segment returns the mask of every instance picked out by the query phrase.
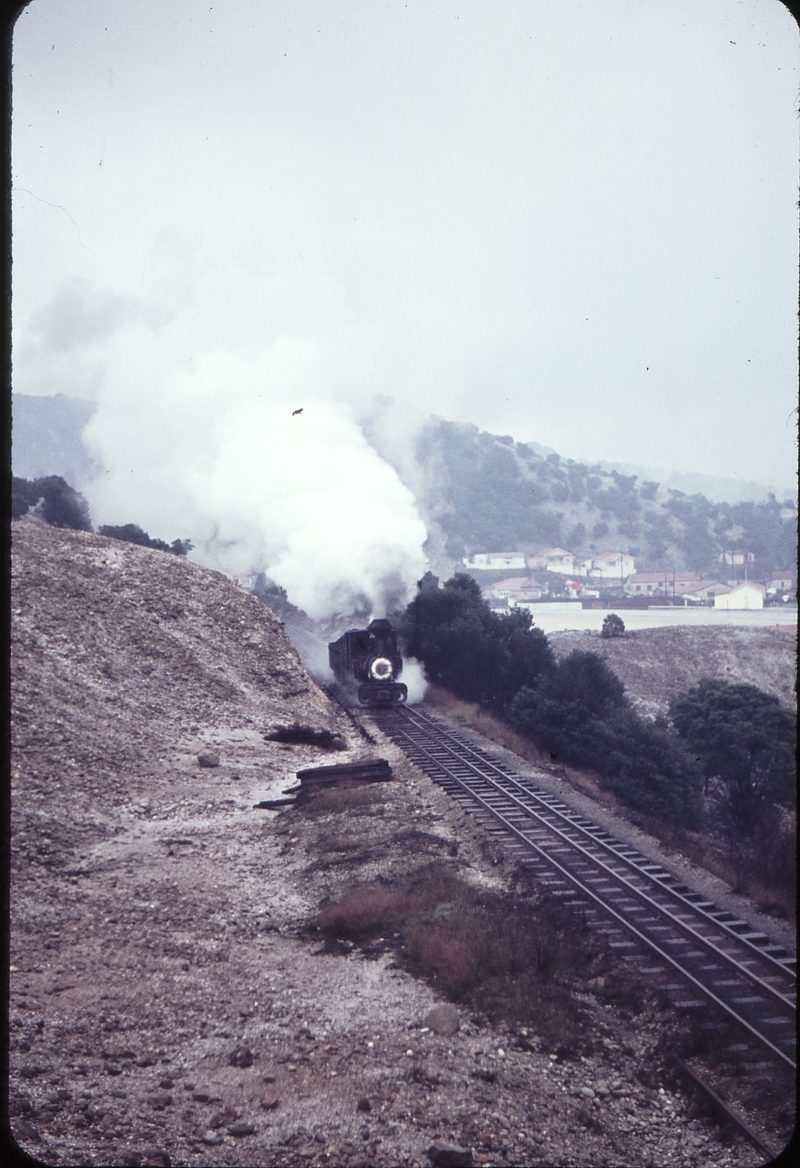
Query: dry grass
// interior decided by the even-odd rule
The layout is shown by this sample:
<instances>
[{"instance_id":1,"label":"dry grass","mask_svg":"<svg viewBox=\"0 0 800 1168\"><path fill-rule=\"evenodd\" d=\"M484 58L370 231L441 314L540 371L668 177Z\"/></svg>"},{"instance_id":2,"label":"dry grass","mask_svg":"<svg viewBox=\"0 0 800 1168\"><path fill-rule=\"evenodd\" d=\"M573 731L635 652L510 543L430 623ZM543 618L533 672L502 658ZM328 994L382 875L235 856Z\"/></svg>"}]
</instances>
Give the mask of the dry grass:
<instances>
[{"instance_id":1,"label":"dry grass","mask_svg":"<svg viewBox=\"0 0 800 1168\"><path fill-rule=\"evenodd\" d=\"M316 850L323 853L349 852L359 850L365 845L359 837L350 837L338 835L324 836L316 843Z\"/></svg>"},{"instance_id":2,"label":"dry grass","mask_svg":"<svg viewBox=\"0 0 800 1168\"><path fill-rule=\"evenodd\" d=\"M530 762L539 765L550 762L549 756L542 753L532 743L494 715L482 709L478 703L470 703L457 698L444 688L429 683L425 698L426 704L452 716L464 724L472 727L486 737Z\"/></svg>"},{"instance_id":3,"label":"dry grass","mask_svg":"<svg viewBox=\"0 0 800 1168\"><path fill-rule=\"evenodd\" d=\"M363 814L372 814L381 813L385 795L375 785L365 786L344 783L335 787L327 787L317 791L311 791L293 810L293 814L298 813L311 817L344 812L353 812Z\"/></svg>"},{"instance_id":4,"label":"dry grass","mask_svg":"<svg viewBox=\"0 0 800 1168\"><path fill-rule=\"evenodd\" d=\"M568 985L586 975L599 951L597 942L574 918L566 917L560 904L545 897L534 900L501 896L470 886L441 863L433 863L409 873L393 886L362 885L351 889L340 900L323 906L312 924L325 937L327 950L334 952L341 941L372 947L378 937L397 949L398 958L410 972L428 981L444 996L495 1022L530 1027L564 1055L591 1049L591 1038L583 1031L581 1010Z\"/></svg>"}]
</instances>

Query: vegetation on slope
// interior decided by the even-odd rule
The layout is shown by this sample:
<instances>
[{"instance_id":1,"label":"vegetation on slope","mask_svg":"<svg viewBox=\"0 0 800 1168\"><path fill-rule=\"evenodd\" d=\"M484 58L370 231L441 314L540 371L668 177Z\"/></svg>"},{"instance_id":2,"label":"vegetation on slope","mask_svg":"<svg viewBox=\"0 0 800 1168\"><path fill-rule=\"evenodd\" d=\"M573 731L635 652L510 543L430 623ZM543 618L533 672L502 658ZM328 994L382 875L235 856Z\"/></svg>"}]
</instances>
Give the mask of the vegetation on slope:
<instances>
[{"instance_id":1,"label":"vegetation on slope","mask_svg":"<svg viewBox=\"0 0 800 1168\"><path fill-rule=\"evenodd\" d=\"M540 749L578 767L591 767L623 803L683 826L698 826L701 815L701 781L699 769L665 725L645 721L628 705L622 684L597 654L577 651L557 664L543 631L531 627L530 615L517 609L506 615L491 613L474 579L458 573L440 588L438 580L429 573L420 583L418 593L401 618L400 632L409 653L423 662L429 679L505 718Z\"/></svg>"},{"instance_id":2,"label":"vegetation on slope","mask_svg":"<svg viewBox=\"0 0 800 1168\"><path fill-rule=\"evenodd\" d=\"M772 495L767 502L712 503L703 495L662 488L659 483L565 459L553 453L546 457L508 436L497 437L468 424L431 420L417 442L417 461L430 472L425 477L435 485L424 502L445 536L445 550L455 561L471 553L512 549L532 550L543 545L560 546L578 556L610 549L628 551L637 558L637 569L688 568L713 578L731 575L719 555L733 548L749 551L755 557L750 570L754 578L767 576L772 570L794 566L797 555L797 522Z\"/></svg>"},{"instance_id":3,"label":"vegetation on slope","mask_svg":"<svg viewBox=\"0 0 800 1168\"><path fill-rule=\"evenodd\" d=\"M796 719L776 698L753 686L707 678L670 702L670 717L644 718L629 704L623 684L599 654L577 649L557 661L543 632L531 626L529 614L515 610L501 617L489 609L472 577L458 573L442 586L428 573L401 619L400 630L407 651L423 662L428 678L463 700L475 702L504 721L553 759L595 773L604 788L633 810L681 829L703 830L727 850L738 886L754 882L785 897L793 882L796 802L794 782Z\"/></svg>"},{"instance_id":4,"label":"vegetation on slope","mask_svg":"<svg viewBox=\"0 0 800 1168\"><path fill-rule=\"evenodd\" d=\"M48 476L34 480L12 477L12 518L17 519L31 511L52 526L89 532L93 531L88 504L84 497L67 483L61 476ZM129 523L121 526L105 525L97 529L100 535L186 557L193 547L191 540L176 539L170 544L160 539L152 537L137 524Z\"/></svg>"}]
</instances>

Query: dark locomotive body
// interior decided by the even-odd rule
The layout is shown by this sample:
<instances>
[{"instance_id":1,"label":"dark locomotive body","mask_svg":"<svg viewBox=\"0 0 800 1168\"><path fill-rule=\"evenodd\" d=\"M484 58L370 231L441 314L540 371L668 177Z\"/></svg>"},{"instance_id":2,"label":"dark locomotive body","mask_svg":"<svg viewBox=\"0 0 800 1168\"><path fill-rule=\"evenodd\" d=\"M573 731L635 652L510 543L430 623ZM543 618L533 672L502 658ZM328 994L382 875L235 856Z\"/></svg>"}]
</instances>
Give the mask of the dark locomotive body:
<instances>
[{"instance_id":1,"label":"dark locomotive body","mask_svg":"<svg viewBox=\"0 0 800 1168\"><path fill-rule=\"evenodd\" d=\"M366 706L394 706L402 704L407 700L407 686L397 681L402 671L402 659L397 644L397 634L387 619L376 619L371 622L367 629L353 629L346 632L336 641L329 644L329 662L337 680L345 691L351 693L355 691L359 704Z\"/></svg>"}]
</instances>

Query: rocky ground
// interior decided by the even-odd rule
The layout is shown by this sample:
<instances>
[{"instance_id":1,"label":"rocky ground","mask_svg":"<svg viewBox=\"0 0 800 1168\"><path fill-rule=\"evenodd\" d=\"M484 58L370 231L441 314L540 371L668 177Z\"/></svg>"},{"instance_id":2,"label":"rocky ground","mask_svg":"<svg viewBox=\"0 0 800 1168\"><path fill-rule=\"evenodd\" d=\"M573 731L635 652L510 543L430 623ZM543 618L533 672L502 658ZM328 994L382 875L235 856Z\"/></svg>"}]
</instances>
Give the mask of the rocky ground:
<instances>
[{"instance_id":1,"label":"rocky ground","mask_svg":"<svg viewBox=\"0 0 800 1168\"><path fill-rule=\"evenodd\" d=\"M786 705L796 707L796 677L797 635L787 630L723 625L718 627L694 626L667 627L633 630L618 638L603 638L595 631L565 631L549 634L548 639L559 659L577 649L589 649L606 657L610 666L623 682L634 703L644 712L666 714L670 700L697 684L703 677L715 677L735 683L748 683L776 696Z\"/></svg>"},{"instance_id":2,"label":"rocky ground","mask_svg":"<svg viewBox=\"0 0 800 1168\"><path fill-rule=\"evenodd\" d=\"M309 678L274 615L222 577L169 555L83 533L55 530L29 518L14 523L10 1117L19 1145L43 1164L130 1165L422 1165L447 1159L441 1145L465 1148L460 1160L482 1165L668 1165L746 1168L764 1159L739 1137L728 1138L662 1075L658 1052L663 1023L649 1004L633 1016L587 985L571 987L587 1025L583 1053L564 1054L534 1028L511 1029L465 1009L429 1014L442 1000L430 985L411 976L389 936L367 948L323 944L313 925L319 907L357 884L388 888L412 868L439 862L476 886L515 896L518 875L462 814L372 726L370 742ZM278 795L302 766L379 756L390 759L394 781L277 813L253 805ZM298 722L346 749L267 741L263 735Z\"/></svg>"}]
</instances>

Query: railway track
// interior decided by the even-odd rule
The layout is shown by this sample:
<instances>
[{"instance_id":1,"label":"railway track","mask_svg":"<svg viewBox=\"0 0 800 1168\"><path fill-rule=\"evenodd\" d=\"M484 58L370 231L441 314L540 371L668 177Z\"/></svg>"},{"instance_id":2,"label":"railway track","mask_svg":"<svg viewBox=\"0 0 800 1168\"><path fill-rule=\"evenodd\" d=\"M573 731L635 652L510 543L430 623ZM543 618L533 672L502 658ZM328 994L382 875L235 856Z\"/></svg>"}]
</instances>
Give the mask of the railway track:
<instances>
[{"instance_id":1,"label":"railway track","mask_svg":"<svg viewBox=\"0 0 800 1168\"><path fill-rule=\"evenodd\" d=\"M584 916L588 925L607 935L610 946L622 958L633 961L683 1011L701 1011L712 1003L740 1028L741 1040L727 1049L748 1067L764 1067L764 1061L745 1061L766 1055L768 1064L796 1067L796 957L732 913L721 910L657 863L568 807L564 802L428 714L405 708L374 713L381 729L401 747L408 757L472 814L562 901Z\"/></svg>"}]
</instances>

